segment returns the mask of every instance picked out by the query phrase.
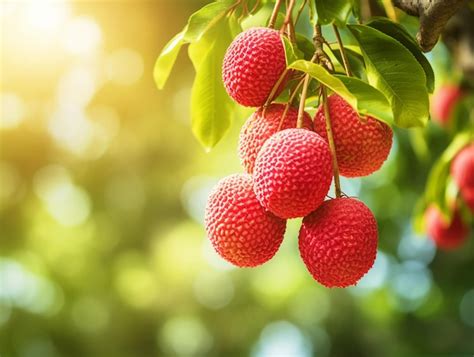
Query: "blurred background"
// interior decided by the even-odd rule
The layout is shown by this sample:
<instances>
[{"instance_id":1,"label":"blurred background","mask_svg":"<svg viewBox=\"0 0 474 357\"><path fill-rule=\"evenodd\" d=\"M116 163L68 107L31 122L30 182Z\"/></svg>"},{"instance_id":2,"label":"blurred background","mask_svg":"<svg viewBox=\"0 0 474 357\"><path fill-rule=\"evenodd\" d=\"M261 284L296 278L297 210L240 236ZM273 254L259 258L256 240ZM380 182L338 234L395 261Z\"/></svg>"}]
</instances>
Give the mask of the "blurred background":
<instances>
[{"instance_id":1,"label":"blurred background","mask_svg":"<svg viewBox=\"0 0 474 357\"><path fill-rule=\"evenodd\" d=\"M356 288L327 289L315 283L300 260L297 244L298 219L289 222L286 238L278 254L268 263L255 269L235 269L218 257L207 240L202 224L207 194L219 178L241 170L236 151L239 129L249 112L234 122L231 131L212 152L206 154L191 134L189 118L189 98L194 72L185 54L181 55L164 92L156 89L152 75L154 62L165 42L182 29L188 17L206 1L88 1L2 1L0 6L1 38L0 197L0 357L13 356L367 356L472 355L474 351L474 246L472 238L462 249L452 252L438 252L430 239L415 233L411 221L413 208L423 192L430 167L449 142L452 134L431 123L425 132L398 130L389 160L378 173L368 178L341 181L345 194L360 197L374 212L379 223L380 248L375 266ZM448 51L440 43L429 57L437 72L437 79L461 77L454 68ZM469 116L469 104L458 109L458 116Z\"/></svg>"}]
</instances>

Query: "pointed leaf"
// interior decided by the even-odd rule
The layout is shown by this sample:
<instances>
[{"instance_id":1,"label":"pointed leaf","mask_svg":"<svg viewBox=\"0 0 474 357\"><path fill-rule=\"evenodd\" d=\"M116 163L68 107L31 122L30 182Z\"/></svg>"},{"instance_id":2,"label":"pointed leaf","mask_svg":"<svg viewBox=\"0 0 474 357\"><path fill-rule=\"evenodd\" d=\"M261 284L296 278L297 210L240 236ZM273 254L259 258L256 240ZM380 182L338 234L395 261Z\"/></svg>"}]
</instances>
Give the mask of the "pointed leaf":
<instances>
[{"instance_id":1,"label":"pointed leaf","mask_svg":"<svg viewBox=\"0 0 474 357\"><path fill-rule=\"evenodd\" d=\"M394 115L395 124L404 128L424 126L427 122L429 117L429 109L428 94L426 86L426 77L423 69L413 55L398 41L371 27L360 25L347 25L358 41L364 57L367 70L367 76L369 83L382 92L388 99L391 104Z\"/></svg>"},{"instance_id":2,"label":"pointed leaf","mask_svg":"<svg viewBox=\"0 0 474 357\"><path fill-rule=\"evenodd\" d=\"M335 75L335 77L342 81L346 87L357 99L357 106L356 110L363 115L369 115L378 119L390 125L393 125L393 115L390 104L386 97L378 90L367 83L357 78L339 75Z\"/></svg>"},{"instance_id":3,"label":"pointed leaf","mask_svg":"<svg viewBox=\"0 0 474 357\"><path fill-rule=\"evenodd\" d=\"M196 71L196 75L192 89L191 100L191 108L192 130L194 134L206 150L210 150L222 138L229 128L232 109L232 103L226 92L222 82L221 69L223 58L226 50L232 39L231 29L228 21L222 20L215 25L212 31L207 32L200 41L190 45L189 53Z\"/></svg>"},{"instance_id":4,"label":"pointed leaf","mask_svg":"<svg viewBox=\"0 0 474 357\"><path fill-rule=\"evenodd\" d=\"M342 81L338 78L332 75L325 69L321 65L313 63L309 61L302 60L298 60L290 65L288 68L298 70L306 73L320 82L338 94L346 100L353 108L357 109L357 100L355 96L348 90Z\"/></svg>"},{"instance_id":5,"label":"pointed leaf","mask_svg":"<svg viewBox=\"0 0 474 357\"><path fill-rule=\"evenodd\" d=\"M160 91L164 87L181 48L184 43L183 39L184 31L179 33L168 42L157 59L155 63L154 70L153 74L155 82L157 86Z\"/></svg>"},{"instance_id":6,"label":"pointed leaf","mask_svg":"<svg viewBox=\"0 0 474 357\"><path fill-rule=\"evenodd\" d=\"M335 23L339 25L345 25L352 8L352 0L318 0L315 1L318 20L317 22L322 25L326 25L328 24ZM314 1L310 1L310 3Z\"/></svg>"},{"instance_id":7,"label":"pointed leaf","mask_svg":"<svg viewBox=\"0 0 474 357\"><path fill-rule=\"evenodd\" d=\"M429 93L433 92L435 84L435 78L433 70L429 62L421 50L417 42L405 28L401 25L393 22L386 18L380 17L372 20L367 25L376 29L397 40L402 44L413 54L425 71L426 79L426 83Z\"/></svg>"},{"instance_id":8,"label":"pointed leaf","mask_svg":"<svg viewBox=\"0 0 474 357\"><path fill-rule=\"evenodd\" d=\"M199 40L210 28L216 24L224 17L228 10L235 2L235 0L222 0L213 2L205 6L196 12L189 18L188 22L187 29L184 35L184 40L187 42L192 43Z\"/></svg>"}]
</instances>

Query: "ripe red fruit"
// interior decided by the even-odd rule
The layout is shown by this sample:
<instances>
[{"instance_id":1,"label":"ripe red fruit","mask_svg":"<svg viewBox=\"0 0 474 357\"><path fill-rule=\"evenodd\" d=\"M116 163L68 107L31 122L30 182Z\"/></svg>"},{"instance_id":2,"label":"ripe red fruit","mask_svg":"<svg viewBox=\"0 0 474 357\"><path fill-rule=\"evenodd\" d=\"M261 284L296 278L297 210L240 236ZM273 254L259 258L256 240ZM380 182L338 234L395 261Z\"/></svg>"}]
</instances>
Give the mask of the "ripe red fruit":
<instances>
[{"instance_id":1,"label":"ripe red fruit","mask_svg":"<svg viewBox=\"0 0 474 357\"><path fill-rule=\"evenodd\" d=\"M427 233L440 249L448 250L456 248L463 244L467 237L469 232L468 228L462 220L457 210L454 211L451 222L448 222L443 216L439 209L434 205L430 205L425 213L425 220Z\"/></svg>"},{"instance_id":2,"label":"ripe red fruit","mask_svg":"<svg viewBox=\"0 0 474 357\"><path fill-rule=\"evenodd\" d=\"M315 212L304 218L299 235L299 246L300 254L307 268L315 280L327 287L345 287L356 284L372 267L376 257L378 233L376 220L368 207L358 200L350 198L337 198L325 202Z\"/></svg>"},{"instance_id":3,"label":"ripe red fruit","mask_svg":"<svg viewBox=\"0 0 474 357\"><path fill-rule=\"evenodd\" d=\"M303 129L285 129L275 134L267 140L258 154L254 171L254 189L258 199L265 208L282 218L292 218L305 216L321 205L328 192L332 178L332 160L328 145L319 135L311 131Z\"/></svg>"},{"instance_id":4,"label":"ripe red fruit","mask_svg":"<svg viewBox=\"0 0 474 357\"><path fill-rule=\"evenodd\" d=\"M251 173L253 172L256 158L265 141L279 130L287 129L296 127L298 114L298 108L290 107L283 121L281 120L285 109L285 105L279 104L272 104L265 110L262 108L253 113L245 123L240 132L239 149L239 154L241 162L246 172ZM312 122L310 116L304 112L303 123L304 129L312 130Z\"/></svg>"},{"instance_id":5,"label":"ripe red fruit","mask_svg":"<svg viewBox=\"0 0 474 357\"><path fill-rule=\"evenodd\" d=\"M462 192L462 196L465 203L469 208L474 215L474 190L471 191L468 191Z\"/></svg>"},{"instance_id":6,"label":"ripe red fruit","mask_svg":"<svg viewBox=\"0 0 474 357\"><path fill-rule=\"evenodd\" d=\"M252 178L249 174L235 174L221 180L210 195L206 206L205 223L207 234L216 251L226 260L239 267L252 267L262 264L272 258L277 251L283 239L286 227L286 221L275 216L262 207L254 194Z\"/></svg>"},{"instance_id":7,"label":"ripe red fruit","mask_svg":"<svg viewBox=\"0 0 474 357\"><path fill-rule=\"evenodd\" d=\"M452 162L451 167L451 175L459 188L461 192L474 191L474 142L464 148L457 154Z\"/></svg>"},{"instance_id":8,"label":"ripe red fruit","mask_svg":"<svg viewBox=\"0 0 474 357\"><path fill-rule=\"evenodd\" d=\"M338 163L340 174L347 177L355 177L366 176L378 170L387 158L391 149L393 133L390 127L386 124L371 117L361 118L345 100L339 96L334 94L328 98L328 104ZM321 105L317 113L314 122L315 130L327 141L326 126L323 106Z\"/></svg>"},{"instance_id":9,"label":"ripe red fruit","mask_svg":"<svg viewBox=\"0 0 474 357\"><path fill-rule=\"evenodd\" d=\"M224 84L228 93L235 101L244 106L259 107L265 103L272 89L286 68L286 62L285 53L281 37L279 31L267 28L252 28L237 36L228 49L224 58L222 75ZM285 87L281 84L279 93Z\"/></svg>"},{"instance_id":10,"label":"ripe red fruit","mask_svg":"<svg viewBox=\"0 0 474 357\"><path fill-rule=\"evenodd\" d=\"M461 90L457 85L452 85L448 84L442 86L435 92L431 101L431 110L432 116L435 121L442 126L446 126L451 118L453 111L463 94Z\"/></svg>"}]
</instances>

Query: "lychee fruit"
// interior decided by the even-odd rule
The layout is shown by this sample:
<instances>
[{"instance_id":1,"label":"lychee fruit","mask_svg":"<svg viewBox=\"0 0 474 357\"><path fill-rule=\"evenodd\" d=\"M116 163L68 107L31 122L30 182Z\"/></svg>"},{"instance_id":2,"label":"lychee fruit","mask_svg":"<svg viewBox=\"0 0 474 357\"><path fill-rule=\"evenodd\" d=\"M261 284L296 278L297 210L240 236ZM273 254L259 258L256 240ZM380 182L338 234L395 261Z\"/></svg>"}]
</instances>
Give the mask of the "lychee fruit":
<instances>
[{"instance_id":1,"label":"lychee fruit","mask_svg":"<svg viewBox=\"0 0 474 357\"><path fill-rule=\"evenodd\" d=\"M336 151L336 155L339 168L340 174L346 177L357 177L366 176L378 170L389 155L392 144L393 133L391 128L386 124L370 116L362 117L340 96L333 94L328 99L331 127L333 134ZM316 115L314 122L315 131L327 141L326 125L323 105L321 105Z\"/></svg>"},{"instance_id":2,"label":"lychee fruit","mask_svg":"<svg viewBox=\"0 0 474 357\"><path fill-rule=\"evenodd\" d=\"M258 201L253 190L253 184L251 175L245 174L235 174L221 180L210 195L207 203L205 217L205 225L208 237L218 254L230 263L240 267L252 267L257 266L271 259L277 251L283 239L286 227L286 221L277 217L263 208Z\"/></svg>"},{"instance_id":3,"label":"lychee fruit","mask_svg":"<svg viewBox=\"0 0 474 357\"><path fill-rule=\"evenodd\" d=\"M285 109L285 105L281 104L272 104L265 109L260 108L250 116L241 129L238 149L241 162L246 172L251 173L253 172L256 158L261 148L267 139L280 130L296 127L298 114L298 109L294 107L290 107L283 120L283 116ZM305 112L303 118L303 128L312 130L312 121L309 115Z\"/></svg>"},{"instance_id":4,"label":"lychee fruit","mask_svg":"<svg viewBox=\"0 0 474 357\"><path fill-rule=\"evenodd\" d=\"M326 287L345 287L356 284L370 269L373 265L376 257L378 236L377 224L375 218L369 208L358 200L350 198L336 198L325 202L314 212L304 218L299 235L299 248L302 259L314 279Z\"/></svg>"},{"instance_id":5,"label":"lychee fruit","mask_svg":"<svg viewBox=\"0 0 474 357\"><path fill-rule=\"evenodd\" d=\"M224 58L222 75L225 88L230 96L238 103L244 106L255 107L260 107L265 103L276 83L285 70L286 66L285 52L279 31L267 28L258 27L252 28L238 35L228 48ZM285 86L283 82L279 87L279 91L275 92L275 97L279 95Z\"/></svg>"},{"instance_id":6,"label":"lychee fruit","mask_svg":"<svg viewBox=\"0 0 474 357\"><path fill-rule=\"evenodd\" d=\"M438 89L434 94L431 100L431 111L434 122L435 121L442 126L447 126L456 106L461 98L463 93L460 87L456 85L450 84L445 84Z\"/></svg>"},{"instance_id":7,"label":"lychee fruit","mask_svg":"<svg viewBox=\"0 0 474 357\"><path fill-rule=\"evenodd\" d=\"M460 150L453 160L451 164L451 175L459 188L461 193L470 191L474 192L474 142Z\"/></svg>"},{"instance_id":8,"label":"lychee fruit","mask_svg":"<svg viewBox=\"0 0 474 357\"><path fill-rule=\"evenodd\" d=\"M285 129L271 136L262 147L256 159L254 171L254 188L257 198L265 208L281 218L292 218L305 216L321 205L328 192L333 175L332 170L332 160L328 145L319 135L311 131L303 129Z\"/></svg>"},{"instance_id":9,"label":"lychee fruit","mask_svg":"<svg viewBox=\"0 0 474 357\"><path fill-rule=\"evenodd\" d=\"M445 250L455 249L464 243L468 235L469 231L468 227L463 222L458 210L454 210L451 222L447 221L438 208L434 204L430 205L425 213L425 221L427 233L439 248Z\"/></svg>"},{"instance_id":10,"label":"lychee fruit","mask_svg":"<svg viewBox=\"0 0 474 357\"><path fill-rule=\"evenodd\" d=\"M472 191L468 191L462 192L462 197L465 203L472 213L474 214L474 190L470 190Z\"/></svg>"}]
</instances>

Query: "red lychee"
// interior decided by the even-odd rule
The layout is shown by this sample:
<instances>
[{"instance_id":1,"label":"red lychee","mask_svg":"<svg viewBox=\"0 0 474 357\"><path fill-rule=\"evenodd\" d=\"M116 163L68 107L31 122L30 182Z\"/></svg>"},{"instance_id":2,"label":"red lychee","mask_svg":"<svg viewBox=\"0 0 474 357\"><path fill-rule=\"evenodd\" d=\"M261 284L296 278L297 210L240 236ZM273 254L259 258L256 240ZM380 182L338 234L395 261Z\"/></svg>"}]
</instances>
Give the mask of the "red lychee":
<instances>
[{"instance_id":1,"label":"red lychee","mask_svg":"<svg viewBox=\"0 0 474 357\"><path fill-rule=\"evenodd\" d=\"M210 195L206 206L205 223L207 234L216 251L226 260L239 267L252 267L262 264L272 258L277 251L283 239L286 227L286 221L275 216L263 208L258 201L253 190L253 184L251 175L245 174L235 174L221 180Z\"/></svg>"},{"instance_id":2,"label":"red lychee","mask_svg":"<svg viewBox=\"0 0 474 357\"><path fill-rule=\"evenodd\" d=\"M464 192L473 191L474 193L474 142L461 150L455 157L451 164L451 175L462 193Z\"/></svg>"},{"instance_id":3,"label":"red lychee","mask_svg":"<svg viewBox=\"0 0 474 357\"><path fill-rule=\"evenodd\" d=\"M463 244L467 237L469 232L468 227L464 224L458 211L454 210L451 222L448 222L437 207L434 204L429 206L425 214L425 221L427 233L439 248L445 250L455 249L456 248Z\"/></svg>"},{"instance_id":4,"label":"red lychee","mask_svg":"<svg viewBox=\"0 0 474 357\"><path fill-rule=\"evenodd\" d=\"M245 123L240 132L239 149L239 154L241 162L246 172L251 173L253 172L256 158L258 153L265 142L269 138L279 130L287 129L296 127L298 114L298 108L290 107L282 122L282 118L285 109L285 105L279 104L272 104L265 110L262 108L253 113ZM310 116L304 112L303 123L304 129L312 130L312 122Z\"/></svg>"},{"instance_id":5,"label":"red lychee","mask_svg":"<svg viewBox=\"0 0 474 357\"><path fill-rule=\"evenodd\" d=\"M328 97L328 103L332 130L336 149L336 153L340 174L347 177L357 177L366 176L378 170L387 158L391 149L393 133L391 128L386 124L371 117L359 117L358 113L341 97L335 94ZM314 122L315 130L327 141L326 126L323 106L321 105L317 113Z\"/></svg>"},{"instance_id":6,"label":"red lychee","mask_svg":"<svg viewBox=\"0 0 474 357\"><path fill-rule=\"evenodd\" d=\"M470 191L468 191L462 192L462 196L465 203L472 213L474 214L474 190Z\"/></svg>"},{"instance_id":7,"label":"red lychee","mask_svg":"<svg viewBox=\"0 0 474 357\"><path fill-rule=\"evenodd\" d=\"M272 29L259 27L250 29L237 36L228 49L224 57L222 77L225 87L229 95L238 103L244 106L255 107L260 107L265 103L273 88L284 71L286 67L286 62L285 53L281 37L279 31ZM285 86L280 84L280 91L274 95L277 96Z\"/></svg>"},{"instance_id":8,"label":"red lychee","mask_svg":"<svg viewBox=\"0 0 474 357\"><path fill-rule=\"evenodd\" d=\"M366 205L356 199L348 198L337 198L325 202L316 211L305 217L299 235L299 248L301 257L314 279L326 287L345 287L356 284L372 267L376 257L378 236L377 223L372 213Z\"/></svg>"},{"instance_id":9,"label":"red lychee","mask_svg":"<svg viewBox=\"0 0 474 357\"><path fill-rule=\"evenodd\" d=\"M447 84L440 87L434 94L431 100L431 111L434 122L435 121L442 126L446 126L449 122L455 108L461 98L463 94L459 86L451 84Z\"/></svg>"},{"instance_id":10,"label":"red lychee","mask_svg":"<svg viewBox=\"0 0 474 357\"><path fill-rule=\"evenodd\" d=\"M321 205L328 192L332 178L332 160L328 145L319 135L311 131L303 129L285 129L275 134L267 140L261 149L256 159L254 171L254 189L258 199L265 208L281 218L292 218L305 216Z\"/></svg>"}]
</instances>

